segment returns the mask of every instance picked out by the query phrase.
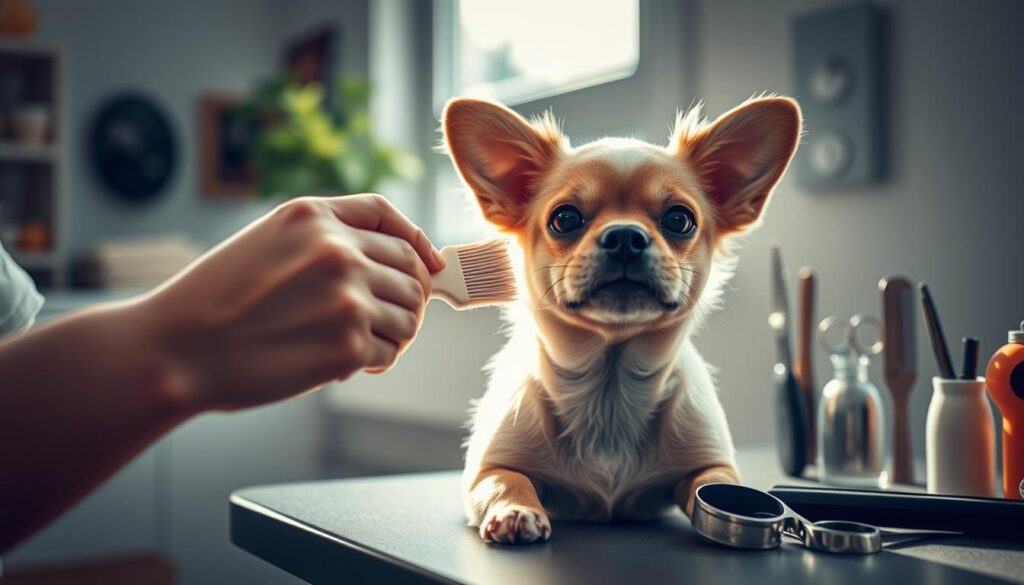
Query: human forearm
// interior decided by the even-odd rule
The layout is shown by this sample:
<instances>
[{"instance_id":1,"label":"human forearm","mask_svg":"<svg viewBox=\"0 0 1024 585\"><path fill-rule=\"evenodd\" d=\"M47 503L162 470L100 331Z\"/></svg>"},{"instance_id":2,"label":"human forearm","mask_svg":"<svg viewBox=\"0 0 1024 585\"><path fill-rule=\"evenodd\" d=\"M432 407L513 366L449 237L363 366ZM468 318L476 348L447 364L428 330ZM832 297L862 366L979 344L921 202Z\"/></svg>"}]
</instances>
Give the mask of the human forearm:
<instances>
[{"instance_id":1,"label":"human forearm","mask_svg":"<svg viewBox=\"0 0 1024 585\"><path fill-rule=\"evenodd\" d=\"M378 374L389 368L417 334L430 291L430 273L445 265L424 234L380 196L365 195L340 198L305 198L288 202L233 236L156 290L140 299L90 309L0 344L0 553L77 500L170 428L193 414L208 410L235 410L279 401L362 370Z\"/></svg>"},{"instance_id":2,"label":"human forearm","mask_svg":"<svg viewBox=\"0 0 1024 585\"><path fill-rule=\"evenodd\" d=\"M0 343L0 371L3 375L0 394L0 551L4 551L60 513L117 470L149 444L193 412L165 359L147 331L151 320L140 301L97 307Z\"/></svg>"}]
</instances>

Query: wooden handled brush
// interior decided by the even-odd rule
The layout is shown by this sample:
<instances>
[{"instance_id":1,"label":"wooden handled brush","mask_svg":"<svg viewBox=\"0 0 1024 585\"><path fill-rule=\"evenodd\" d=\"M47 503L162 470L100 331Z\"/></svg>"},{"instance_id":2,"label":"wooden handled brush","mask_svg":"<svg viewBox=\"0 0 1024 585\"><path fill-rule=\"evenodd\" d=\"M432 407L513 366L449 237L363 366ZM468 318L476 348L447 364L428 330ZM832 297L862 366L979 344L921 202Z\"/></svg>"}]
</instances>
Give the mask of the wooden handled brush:
<instances>
[{"instance_id":1,"label":"wooden handled brush","mask_svg":"<svg viewBox=\"0 0 1024 585\"><path fill-rule=\"evenodd\" d=\"M439 298L457 310L494 305L508 302L516 298L516 282L506 243L499 239L477 243L445 247L440 251L447 264L445 268L432 276L432 291L431 298Z\"/></svg>"},{"instance_id":2,"label":"wooden handled brush","mask_svg":"<svg viewBox=\"0 0 1024 585\"><path fill-rule=\"evenodd\" d=\"M893 482L903 484L912 484L914 480L909 414L909 399L917 373L914 311L913 304L913 288L907 279L900 277L888 277L880 281L879 286L882 296L884 363L883 367L885 380L891 394L894 408L893 451Z\"/></svg>"},{"instance_id":3,"label":"wooden handled brush","mask_svg":"<svg viewBox=\"0 0 1024 585\"><path fill-rule=\"evenodd\" d=\"M817 434L816 417L817 391L814 385L813 374L812 340L814 327L815 274L809 267L802 267L799 272L797 336L797 349L793 367L793 372L804 394L807 413L808 438L807 442L808 462L813 463L816 459L816 440Z\"/></svg>"}]
</instances>

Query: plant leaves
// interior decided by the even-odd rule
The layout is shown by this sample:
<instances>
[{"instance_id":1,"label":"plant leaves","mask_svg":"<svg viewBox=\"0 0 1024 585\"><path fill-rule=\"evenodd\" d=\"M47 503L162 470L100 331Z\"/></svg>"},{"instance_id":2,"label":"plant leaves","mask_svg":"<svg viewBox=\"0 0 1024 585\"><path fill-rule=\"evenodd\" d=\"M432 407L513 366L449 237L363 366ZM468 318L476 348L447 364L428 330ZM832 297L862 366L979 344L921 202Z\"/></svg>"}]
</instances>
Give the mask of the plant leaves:
<instances>
[{"instance_id":1,"label":"plant leaves","mask_svg":"<svg viewBox=\"0 0 1024 585\"><path fill-rule=\"evenodd\" d=\"M300 86L287 77L277 77L257 86L238 114L259 119L259 127L251 148L260 193L272 197L289 197L316 192L355 193L375 190L381 181L394 177L413 180L423 175L423 163L410 152L377 143L372 136L372 118L368 109L372 86L366 79L348 75L337 79L333 111L326 111L323 87L316 84Z\"/></svg>"}]
</instances>

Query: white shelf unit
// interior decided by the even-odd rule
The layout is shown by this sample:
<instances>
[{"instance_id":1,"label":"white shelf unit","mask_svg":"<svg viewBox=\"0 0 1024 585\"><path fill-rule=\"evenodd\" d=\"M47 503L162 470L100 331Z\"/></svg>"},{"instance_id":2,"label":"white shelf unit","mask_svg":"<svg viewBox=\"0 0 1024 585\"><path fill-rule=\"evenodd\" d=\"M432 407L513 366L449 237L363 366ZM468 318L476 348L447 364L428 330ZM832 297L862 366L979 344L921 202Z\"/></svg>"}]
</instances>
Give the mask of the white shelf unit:
<instances>
[{"instance_id":1,"label":"white shelf unit","mask_svg":"<svg viewBox=\"0 0 1024 585\"><path fill-rule=\"evenodd\" d=\"M66 185L67 103L65 91L65 58L59 48L16 41L0 40L0 239L4 247L43 289L63 288L67 283L67 266L65 233ZM43 143L27 142L20 138L16 129L15 117L19 107L29 103L43 106L48 113L48 135ZM35 237L25 237L26 233L34 233Z\"/></svg>"},{"instance_id":2,"label":"white shelf unit","mask_svg":"<svg viewBox=\"0 0 1024 585\"><path fill-rule=\"evenodd\" d=\"M0 144L0 161L29 162L35 161L40 162L56 162L58 157L58 150L55 145L51 144L37 145L29 145L21 144L9 139L4 139Z\"/></svg>"}]
</instances>

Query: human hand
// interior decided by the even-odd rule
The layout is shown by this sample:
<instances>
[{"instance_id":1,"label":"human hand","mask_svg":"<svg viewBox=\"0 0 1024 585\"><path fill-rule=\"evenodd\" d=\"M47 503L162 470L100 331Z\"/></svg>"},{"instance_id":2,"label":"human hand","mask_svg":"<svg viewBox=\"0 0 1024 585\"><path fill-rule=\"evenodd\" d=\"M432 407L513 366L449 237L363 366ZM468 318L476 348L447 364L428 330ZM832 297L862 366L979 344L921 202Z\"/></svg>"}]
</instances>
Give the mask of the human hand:
<instances>
[{"instance_id":1,"label":"human hand","mask_svg":"<svg viewBox=\"0 0 1024 585\"><path fill-rule=\"evenodd\" d=\"M442 269L444 262L423 233L381 196L370 194L330 198L301 198L286 202L218 246L180 274L129 308L171 373L172 385L190 410L243 408L287 398L334 379L345 380L360 369L376 373L388 370L417 334L430 293L430 273Z\"/></svg>"}]
</instances>

